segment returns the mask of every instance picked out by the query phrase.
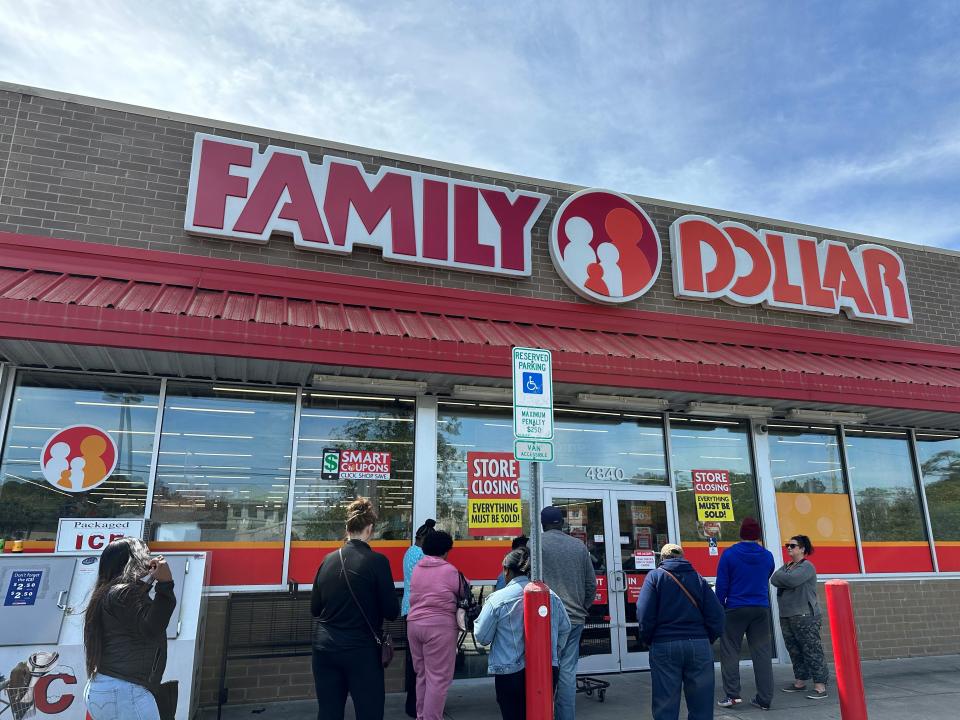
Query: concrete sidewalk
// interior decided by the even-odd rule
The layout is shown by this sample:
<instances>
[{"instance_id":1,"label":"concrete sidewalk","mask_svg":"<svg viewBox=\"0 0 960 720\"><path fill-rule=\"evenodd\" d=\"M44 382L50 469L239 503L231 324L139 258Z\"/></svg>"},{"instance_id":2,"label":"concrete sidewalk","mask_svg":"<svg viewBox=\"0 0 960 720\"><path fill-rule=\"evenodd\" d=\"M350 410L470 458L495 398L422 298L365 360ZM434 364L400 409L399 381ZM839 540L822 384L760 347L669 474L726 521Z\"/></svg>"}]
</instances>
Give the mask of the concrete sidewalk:
<instances>
[{"instance_id":1,"label":"concrete sidewalk","mask_svg":"<svg viewBox=\"0 0 960 720\"><path fill-rule=\"evenodd\" d=\"M870 720L938 720L960 717L960 655L864 662L863 668ZM648 672L604 677L612 683L603 702L580 694L577 699L577 717L581 720L641 720L650 718L650 678ZM816 701L777 691L771 711L767 713L748 705L732 712L717 708L714 720L767 719L839 720L840 714L835 686L830 685L830 699ZM451 689L446 708L446 717L452 720L495 720L500 717L491 680L458 681ZM313 700L265 705L226 706L223 715L226 720L312 720L316 719L317 705ZM385 717L389 720L404 720L403 695L392 694L387 696ZM793 680L790 665L774 665L777 688ZM750 667L742 667L743 696L750 699L755 693ZM216 718L214 708L203 711L204 720ZM347 718L354 719L349 701ZM719 670L716 685L720 689Z\"/></svg>"}]
</instances>

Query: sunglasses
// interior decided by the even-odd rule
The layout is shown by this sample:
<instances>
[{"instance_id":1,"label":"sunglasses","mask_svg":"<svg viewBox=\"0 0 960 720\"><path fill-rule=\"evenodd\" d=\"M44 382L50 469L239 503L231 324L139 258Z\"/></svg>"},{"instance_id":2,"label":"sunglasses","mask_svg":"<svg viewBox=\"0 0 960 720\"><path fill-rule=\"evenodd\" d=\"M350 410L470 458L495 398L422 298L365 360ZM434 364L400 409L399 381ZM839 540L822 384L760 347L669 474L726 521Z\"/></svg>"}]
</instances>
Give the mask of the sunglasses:
<instances>
[{"instance_id":1,"label":"sunglasses","mask_svg":"<svg viewBox=\"0 0 960 720\"><path fill-rule=\"evenodd\" d=\"M790 549L794 549L799 547L800 546L796 543L785 543L785 548Z\"/></svg>"}]
</instances>

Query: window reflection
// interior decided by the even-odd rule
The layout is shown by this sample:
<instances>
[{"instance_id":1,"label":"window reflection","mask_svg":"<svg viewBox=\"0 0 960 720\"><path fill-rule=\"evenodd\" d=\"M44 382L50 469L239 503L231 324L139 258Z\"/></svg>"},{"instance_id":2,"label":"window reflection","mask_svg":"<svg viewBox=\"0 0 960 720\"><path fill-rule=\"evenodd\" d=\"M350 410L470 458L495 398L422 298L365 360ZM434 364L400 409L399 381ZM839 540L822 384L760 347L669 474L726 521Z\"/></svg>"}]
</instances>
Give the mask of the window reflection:
<instances>
[{"instance_id":1,"label":"window reflection","mask_svg":"<svg viewBox=\"0 0 960 720\"><path fill-rule=\"evenodd\" d=\"M167 389L157 469L156 488L151 519L158 524L155 539L163 541L276 541L283 539L290 471L296 393L292 390L267 391L237 387L226 387L170 382Z\"/></svg>"},{"instance_id":2,"label":"window reflection","mask_svg":"<svg viewBox=\"0 0 960 720\"><path fill-rule=\"evenodd\" d=\"M941 570L960 571L960 436L918 432L916 436L918 457L922 472L931 524Z\"/></svg>"},{"instance_id":3,"label":"window reflection","mask_svg":"<svg viewBox=\"0 0 960 720\"><path fill-rule=\"evenodd\" d=\"M438 408L437 486L437 512L438 526L448 531L456 538L468 538L467 507L467 452L513 452L512 408L505 406L440 401ZM529 463L523 462L520 467L523 533L529 535L529 507L530 497Z\"/></svg>"},{"instance_id":4,"label":"window reflection","mask_svg":"<svg viewBox=\"0 0 960 720\"><path fill-rule=\"evenodd\" d=\"M739 524L747 515L759 520L756 483L751 458L747 423L742 421L671 417L670 440L681 539L685 544L688 555L702 574L713 575L718 562L718 556L708 554L708 544L712 536L722 545L738 541ZM734 522L702 522L698 520L691 473L695 470L720 470L729 472L734 518Z\"/></svg>"},{"instance_id":5,"label":"window reflection","mask_svg":"<svg viewBox=\"0 0 960 720\"><path fill-rule=\"evenodd\" d=\"M54 540L60 517L143 517L146 492L154 440L160 381L74 374L21 371L17 373L0 470L0 531L6 538L18 534L29 540ZM74 493L52 486L44 477L41 467L41 451L52 434L74 425L91 425L105 430L116 444L118 453L117 467L106 482L88 491Z\"/></svg>"},{"instance_id":6,"label":"window reflection","mask_svg":"<svg viewBox=\"0 0 960 720\"><path fill-rule=\"evenodd\" d=\"M782 541L799 534L810 536L816 550L814 561L820 573L858 573L860 569L849 499L843 469L837 429L828 427L805 427L770 424L768 428L771 471L775 486L781 537Z\"/></svg>"},{"instance_id":7,"label":"window reflection","mask_svg":"<svg viewBox=\"0 0 960 720\"><path fill-rule=\"evenodd\" d=\"M866 569L870 572L923 571L932 569L908 437L906 433L895 431L847 429L845 444L850 481L854 494ZM885 545L896 542L898 546Z\"/></svg>"},{"instance_id":8,"label":"window reflection","mask_svg":"<svg viewBox=\"0 0 960 720\"><path fill-rule=\"evenodd\" d=\"M293 516L293 540L337 540L343 537L347 504L360 495L372 498L378 510L379 520L375 529L375 538L383 540L404 540L412 537L415 401L405 398L387 399L308 392L303 397ZM363 472L368 477L354 477L355 473L343 473L348 477L324 479L324 450L332 450L389 454L389 478L382 477L383 473ZM380 456L381 465L387 460Z\"/></svg>"},{"instance_id":9,"label":"window reflection","mask_svg":"<svg viewBox=\"0 0 960 720\"><path fill-rule=\"evenodd\" d=\"M615 482L648 485L668 485L664 451L663 424L660 416L572 410L557 408L555 414L555 462L543 464L544 479L580 483Z\"/></svg>"}]
</instances>

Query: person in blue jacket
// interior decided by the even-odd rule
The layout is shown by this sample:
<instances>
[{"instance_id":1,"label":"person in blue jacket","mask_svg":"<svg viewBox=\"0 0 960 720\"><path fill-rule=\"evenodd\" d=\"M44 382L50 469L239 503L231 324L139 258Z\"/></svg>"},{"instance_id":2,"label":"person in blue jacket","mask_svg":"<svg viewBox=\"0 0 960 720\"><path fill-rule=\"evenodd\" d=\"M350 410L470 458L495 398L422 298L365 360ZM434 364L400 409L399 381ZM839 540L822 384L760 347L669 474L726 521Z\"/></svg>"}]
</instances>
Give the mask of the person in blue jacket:
<instances>
[{"instance_id":1,"label":"person in blue jacket","mask_svg":"<svg viewBox=\"0 0 960 720\"><path fill-rule=\"evenodd\" d=\"M770 710L774 688L771 645L769 581L775 566L773 555L760 545L761 527L755 519L748 517L742 521L740 532L741 541L726 549L721 555L717 572L716 595L725 609L725 630L719 644L722 678L725 695L717 705L728 708L742 704L739 665L741 644L745 633L753 665L757 694L750 703L764 710Z\"/></svg>"},{"instance_id":2,"label":"person in blue jacket","mask_svg":"<svg viewBox=\"0 0 960 720\"><path fill-rule=\"evenodd\" d=\"M668 543L660 549L661 565L646 576L637 604L637 614L642 642L650 646L653 720L679 720L681 689L685 697L689 720L712 720L714 705L714 666L711 644L723 634L724 622L723 608L710 586L684 557L682 547Z\"/></svg>"}]
</instances>

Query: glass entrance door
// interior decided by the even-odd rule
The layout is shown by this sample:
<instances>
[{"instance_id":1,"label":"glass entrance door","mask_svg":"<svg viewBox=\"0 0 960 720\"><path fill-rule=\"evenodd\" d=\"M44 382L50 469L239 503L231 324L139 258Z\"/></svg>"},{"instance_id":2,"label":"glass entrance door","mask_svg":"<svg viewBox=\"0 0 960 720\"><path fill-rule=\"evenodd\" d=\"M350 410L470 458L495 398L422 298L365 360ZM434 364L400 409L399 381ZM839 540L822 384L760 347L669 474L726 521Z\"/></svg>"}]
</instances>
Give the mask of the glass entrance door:
<instances>
[{"instance_id":1,"label":"glass entrance door","mask_svg":"<svg viewBox=\"0 0 960 720\"><path fill-rule=\"evenodd\" d=\"M636 604L646 574L656 566L660 547L673 540L676 526L670 492L610 489L585 490L581 488L552 487L545 489L544 505L555 505L565 511L565 531L584 542L590 553L597 579L597 589L593 606L587 619L581 643L578 673L645 669L649 668L648 649L639 639Z\"/></svg>"}]
</instances>

